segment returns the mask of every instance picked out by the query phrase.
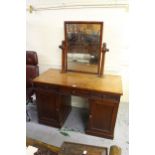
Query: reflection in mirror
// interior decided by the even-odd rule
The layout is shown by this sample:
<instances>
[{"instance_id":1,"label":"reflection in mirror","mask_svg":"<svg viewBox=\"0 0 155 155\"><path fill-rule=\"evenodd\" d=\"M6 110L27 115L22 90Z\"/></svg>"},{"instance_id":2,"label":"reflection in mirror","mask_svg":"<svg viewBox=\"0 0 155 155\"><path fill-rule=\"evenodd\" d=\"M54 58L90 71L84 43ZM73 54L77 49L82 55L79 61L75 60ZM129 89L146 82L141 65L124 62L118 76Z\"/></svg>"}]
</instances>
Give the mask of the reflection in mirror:
<instances>
[{"instance_id":1,"label":"reflection in mirror","mask_svg":"<svg viewBox=\"0 0 155 155\"><path fill-rule=\"evenodd\" d=\"M97 71L98 64L98 60L97 60L98 58L93 55L88 54L84 54L78 53L80 54L74 53L69 53L67 54L68 64L68 70L74 70L87 72L90 71L93 73L96 73Z\"/></svg>"},{"instance_id":2,"label":"reflection in mirror","mask_svg":"<svg viewBox=\"0 0 155 155\"><path fill-rule=\"evenodd\" d=\"M85 72L98 73L99 62L100 56L101 47L102 29L102 23L94 23L82 23L66 22L65 27L65 36L67 48L67 70L78 71Z\"/></svg>"}]
</instances>

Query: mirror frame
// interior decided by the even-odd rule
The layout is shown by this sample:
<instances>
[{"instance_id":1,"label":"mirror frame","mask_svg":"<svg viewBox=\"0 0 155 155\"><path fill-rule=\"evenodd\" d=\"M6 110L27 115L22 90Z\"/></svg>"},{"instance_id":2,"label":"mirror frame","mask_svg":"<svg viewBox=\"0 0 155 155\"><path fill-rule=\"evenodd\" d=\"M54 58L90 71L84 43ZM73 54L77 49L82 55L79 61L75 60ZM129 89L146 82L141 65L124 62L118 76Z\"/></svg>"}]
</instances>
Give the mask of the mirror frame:
<instances>
[{"instance_id":1,"label":"mirror frame","mask_svg":"<svg viewBox=\"0 0 155 155\"><path fill-rule=\"evenodd\" d=\"M101 76L103 75L104 63L105 52L109 50L107 49L106 48L106 44L104 43L102 47L102 43L103 27L103 22L95 21L65 21L64 24L64 33L65 39L66 40L62 41L62 45L61 45L58 47L62 49L62 70L63 74L65 72L71 71L72 72L78 72L85 73L94 74L98 74L96 75ZM77 70L71 70L66 67L68 66L67 59L67 51L68 53L67 48L67 24L99 24L101 26L100 33L100 40L99 57L99 61L97 65L97 71L96 73L94 72L88 71L88 72Z\"/></svg>"}]
</instances>

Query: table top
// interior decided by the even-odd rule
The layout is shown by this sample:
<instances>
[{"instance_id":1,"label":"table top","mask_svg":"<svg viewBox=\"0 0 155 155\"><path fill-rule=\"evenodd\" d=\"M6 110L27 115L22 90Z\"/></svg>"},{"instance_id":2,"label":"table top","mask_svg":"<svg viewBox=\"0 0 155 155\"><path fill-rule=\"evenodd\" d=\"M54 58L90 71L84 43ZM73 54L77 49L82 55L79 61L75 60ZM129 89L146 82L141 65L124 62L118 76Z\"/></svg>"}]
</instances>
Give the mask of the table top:
<instances>
[{"instance_id":1,"label":"table top","mask_svg":"<svg viewBox=\"0 0 155 155\"><path fill-rule=\"evenodd\" d=\"M117 75L105 75L102 77L98 77L97 75L93 74L80 73L70 72L62 73L61 70L55 69L50 69L45 72L41 74L32 81L35 83L41 83L51 85L56 85L68 87L74 87L82 89L98 91L99 92L103 92L115 94L120 95L124 94L123 93L122 88L122 84L121 77Z\"/></svg>"},{"instance_id":2,"label":"table top","mask_svg":"<svg viewBox=\"0 0 155 155\"><path fill-rule=\"evenodd\" d=\"M60 147L62 148L59 148L55 146L48 144L45 143L38 140L33 140L35 139L29 138L27 136L26 141L26 145L29 146L29 145L38 148L38 151L33 155L41 155L39 154L46 155L82 155L83 151L87 151L87 154L85 155L107 155L108 149L107 147L102 147L90 145L77 143L69 142L63 142L62 146Z\"/></svg>"}]
</instances>

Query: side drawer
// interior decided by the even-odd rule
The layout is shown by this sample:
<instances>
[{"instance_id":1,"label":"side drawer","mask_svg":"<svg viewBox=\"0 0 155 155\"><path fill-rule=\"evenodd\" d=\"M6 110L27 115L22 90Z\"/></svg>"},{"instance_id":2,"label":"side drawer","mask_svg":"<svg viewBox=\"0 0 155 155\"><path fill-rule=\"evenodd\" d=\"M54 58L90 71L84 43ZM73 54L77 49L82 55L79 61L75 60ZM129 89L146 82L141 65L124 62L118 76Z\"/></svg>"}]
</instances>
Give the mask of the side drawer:
<instances>
[{"instance_id":1,"label":"side drawer","mask_svg":"<svg viewBox=\"0 0 155 155\"><path fill-rule=\"evenodd\" d=\"M38 84L34 84L34 90L44 90L56 93L60 92L59 91L59 87L58 86L45 84L37 83Z\"/></svg>"},{"instance_id":2,"label":"side drawer","mask_svg":"<svg viewBox=\"0 0 155 155\"><path fill-rule=\"evenodd\" d=\"M98 99L111 101L115 102L119 102L120 100L120 96L119 95L115 95L114 93L114 95L106 93L104 93L98 92L100 93L96 92L91 92L90 96L92 96L89 98L94 99Z\"/></svg>"}]
</instances>

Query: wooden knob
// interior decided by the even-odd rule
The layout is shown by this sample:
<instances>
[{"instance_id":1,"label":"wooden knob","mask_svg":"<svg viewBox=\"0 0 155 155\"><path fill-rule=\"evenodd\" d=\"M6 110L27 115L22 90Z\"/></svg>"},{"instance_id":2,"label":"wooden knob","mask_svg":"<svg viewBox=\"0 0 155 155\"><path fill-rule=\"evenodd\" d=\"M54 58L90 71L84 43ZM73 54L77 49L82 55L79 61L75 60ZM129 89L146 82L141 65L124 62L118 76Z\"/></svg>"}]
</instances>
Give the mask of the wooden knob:
<instances>
[{"instance_id":1,"label":"wooden knob","mask_svg":"<svg viewBox=\"0 0 155 155\"><path fill-rule=\"evenodd\" d=\"M58 48L63 49L63 46L61 45L58 46L60 47Z\"/></svg>"},{"instance_id":2,"label":"wooden knob","mask_svg":"<svg viewBox=\"0 0 155 155\"><path fill-rule=\"evenodd\" d=\"M57 108L56 111L59 112L61 110Z\"/></svg>"},{"instance_id":3,"label":"wooden knob","mask_svg":"<svg viewBox=\"0 0 155 155\"><path fill-rule=\"evenodd\" d=\"M92 115L89 115L89 118L92 118Z\"/></svg>"},{"instance_id":4,"label":"wooden knob","mask_svg":"<svg viewBox=\"0 0 155 155\"><path fill-rule=\"evenodd\" d=\"M72 94L75 95L76 94L76 90L72 90Z\"/></svg>"},{"instance_id":5,"label":"wooden knob","mask_svg":"<svg viewBox=\"0 0 155 155\"><path fill-rule=\"evenodd\" d=\"M64 42L63 40L61 45L59 45L59 48L63 50L65 46L65 40Z\"/></svg>"},{"instance_id":6,"label":"wooden knob","mask_svg":"<svg viewBox=\"0 0 155 155\"><path fill-rule=\"evenodd\" d=\"M106 48L106 52L109 52L109 49Z\"/></svg>"},{"instance_id":7,"label":"wooden knob","mask_svg":"<svg viewBox=\"0 0 155 155\"><path fill-rule=\"evenodd\" d=\"M106 43L103 43L102 52L109 52L109 48L108 50Z\"/></svg>"}]
</instances>

